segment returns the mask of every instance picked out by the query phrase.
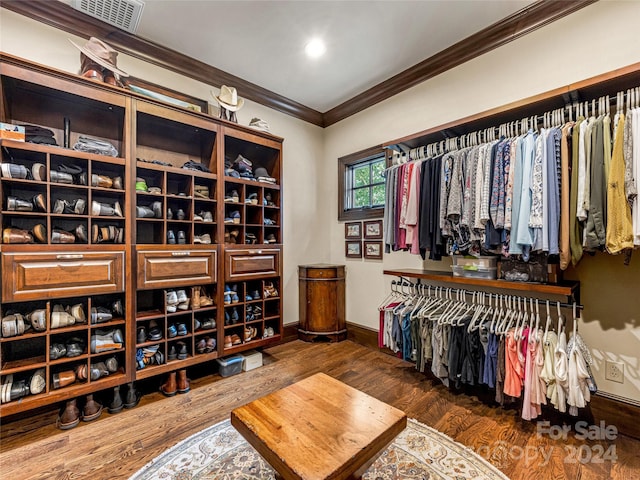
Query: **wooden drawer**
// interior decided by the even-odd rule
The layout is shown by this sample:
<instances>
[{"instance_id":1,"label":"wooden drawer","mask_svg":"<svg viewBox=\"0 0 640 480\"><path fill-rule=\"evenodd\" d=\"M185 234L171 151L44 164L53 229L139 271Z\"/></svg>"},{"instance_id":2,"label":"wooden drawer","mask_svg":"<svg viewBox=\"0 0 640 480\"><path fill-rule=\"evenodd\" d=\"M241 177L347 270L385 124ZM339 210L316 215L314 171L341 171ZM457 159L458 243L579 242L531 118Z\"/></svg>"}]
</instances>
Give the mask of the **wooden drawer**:
<instances>
[{"instance_id":1,"label":"wooden drawer","mask_svg":"<svg viewBox=\"0 0 640 480\"><path fill-rule=\"evenodd\" d=\"M273 276L280 276L280 256L281 252L279 248L257 247L258 248L235 249L225 249L225 280L230 281Z\"/></svg>"},{"instance_id":2,"label":"wooden drawer","mask_svg":"<svg viewBox=\"0 0 640 480\"><path fill-rule=\"evenodd\" d=\"M217 250L145 250L137 252L137 289L171 288L179 286L214 283L217 279L216 271L217 265Z\"/></svg>"},{"instance_id":3,"label":"wooden drawer","mask_svg":"<svg viewBox=\"0 0 640 480\"><path fill-rule=\"evenodd\" d=\"M124 255L124 251L106 251L77 253L59 252L35 253L2 253L2 269L3 273L2 292L2 302L21 301L122 292L124 288Z\"/></svg>"}]
</instances>

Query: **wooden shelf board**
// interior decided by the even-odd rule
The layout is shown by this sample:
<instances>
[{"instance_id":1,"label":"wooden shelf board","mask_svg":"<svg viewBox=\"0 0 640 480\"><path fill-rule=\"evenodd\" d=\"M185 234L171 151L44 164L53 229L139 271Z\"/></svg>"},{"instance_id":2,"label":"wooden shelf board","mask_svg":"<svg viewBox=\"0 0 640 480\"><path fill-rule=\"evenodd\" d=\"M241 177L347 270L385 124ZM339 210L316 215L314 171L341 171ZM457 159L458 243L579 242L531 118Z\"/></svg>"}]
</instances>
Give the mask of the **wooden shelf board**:
<instances>
[{"instance_id":1,"label":"wooden shelf board","mask_svg":"<svg viewBox=\"0 0 640 480\"><path fill-rule=\"evenodd\" d=\"M84 160L90 160L123 165L125 164L125 159L122 157L113 157L68 149L58 146L31 143L27 142L21 142L12 140L2 139L0 145L4 147L25 150L42 153L46 153L54 155L78 158Z\"/></svg>"},{"instance_id":2,"label":"wooden shelf board","mask_svg":"<svg viewBox=\"0 0 640 480\"><path fill-rule=\"evenodd\" d=\"M504 280L500 280L460 277L454 277L452 273L417 269L405 269L401 270L383 270L384 275L401 276L454 284L480 286L491 288L533 292L538 293L557 295L571 296L576 292L579 287L579 282L566 282L558 285L520 282L512 282Z\"/></svg>"},{"instance_id":3,"label":"wooden shelf board","mask_svg":"<svg viewBox=\"0 0 640 480\"><path fill-rule=\"evenodd\" d=\"M43 355L19 360L9 361L3 363L1 371L1 375L6 375L19 372L45 367L46 365L46 357Z\"/></svg>"}]
</instances>

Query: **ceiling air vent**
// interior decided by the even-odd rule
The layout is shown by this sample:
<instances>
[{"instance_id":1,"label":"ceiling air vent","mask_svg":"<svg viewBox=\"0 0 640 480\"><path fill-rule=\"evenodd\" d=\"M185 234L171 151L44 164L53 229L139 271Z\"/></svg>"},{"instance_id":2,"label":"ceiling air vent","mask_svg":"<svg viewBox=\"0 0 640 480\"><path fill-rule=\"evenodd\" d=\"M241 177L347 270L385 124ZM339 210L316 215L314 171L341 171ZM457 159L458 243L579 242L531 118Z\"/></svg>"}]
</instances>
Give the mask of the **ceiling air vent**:
<instances>
[{"instance_id":1,"label":"ceiling air vent","mask_svg":"<svg viewBox=\"0 0 640 480\"><path fill-rule=\"evenodd\" d=\"M136 33L144 6L144 1L140 0L71 0L71 6L77 10L100 20L124 30L130 33Z\"/></svg>"}]
</instances>

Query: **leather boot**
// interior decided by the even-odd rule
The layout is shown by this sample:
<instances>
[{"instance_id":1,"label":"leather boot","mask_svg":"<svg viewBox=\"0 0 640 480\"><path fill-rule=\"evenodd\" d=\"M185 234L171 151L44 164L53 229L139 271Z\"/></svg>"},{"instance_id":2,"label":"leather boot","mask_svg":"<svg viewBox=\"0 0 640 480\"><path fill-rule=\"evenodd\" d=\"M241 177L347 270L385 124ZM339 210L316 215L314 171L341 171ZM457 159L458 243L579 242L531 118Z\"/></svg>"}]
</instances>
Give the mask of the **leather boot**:
<instances>
[{"instance_id":1,"label":"leather boot","mask_svg":"<svg viewBox=\"0 0 640 480\"><path fill-rule=\"evenodd\" d=\"M113 185L113 179L105 175L93 174L92 175L92 186L97 187L107 188L111 188Z\"/></svg>"},{"instance_id":2,"label":"leather boot","mask_svg":"<svg viewBox=\"0 0 640 480\"><path fill-rule=\"evenodd\" d=\"M88 234L86 226L83 224L81 224L76 227L75 231L75 235L77 239L84 243L88 243Z\"/></svg>"},{"instance_id":3,"label":"leather boot","mask_svg":"<svg viewBox=\"0 0 640 480\"><path fill-rule=\"evenodd\" d=\"M102 203L95 201L92 202L91 214L95 216L116 216L121 217L123 216L121 208L119 202L116 202L113 206L105 203Z\"/></svg>"},{"instance_id":4,"label":"leather boot","mask_svg":"<svg viewBox=\"0 0 640 480\"><path fill-rule=\"evenodd\" d=\"M124 405L125 408L134 408L139 402L141 397L140 393L135 390L134 382L128 383L128 389Z\"/></svg>"},{"instance_id":5,"label":"leather boot","mask_svg":"<svg viewBox=\"0 0 640 480\"><path fill-rule=\"evenodd\" d=\"M3 243L8 244L18 244L33 243L33 237L28 231L13 227L4 228L2 237Z\"/></svg>"},{"instance_id":6,"label":"leather boot","mask_svg":"<svg viewBox=\"0 0 640 480\"><path fill-rule=\"evenodd\" d=\"M78 425L80 418L80 412L76 404L76 399L68 400L65 407L58 418L57 426L63 430L72 428Z\"/></svg>"},{"instance_id":7,"label":"leather boot","mask_svg":"<svg viewBox=\"0 0 640 480\"><path fill-rule=\"evenodd\" d=\"M53 382L53 388L56 389L64 387L69 385L75 382L76 378L76 373L73 370L69 371L65 371L54 374L52 378Z\"/></svg>"},{"instance_id":8,"label":"leather boot","mask_svg":"<svg viewBox=\"0 0 640 480\"><path fill-rule=\"evenodd\" d=\"M183 370L178 370L177 375L177 385L176 383L177 392L182 394L186 393L190 391L190 383L187 377L187 373L186 369L181 369Z\"/></svg>"},{"instance_id":9,"label":"leather boot","mask_svg":"<svg viewBox=\"0 0 640 480\"><path fill-rule=\"evenodd\" d=\"M37 194L32 198L32 202L34 206L35 209L42 212L46 212L47 211L45 198L43 194Z\"/></svg>"},{"instance_id":10,"label":"leather boot","mask_svg":"<svg viewBox=\"0 0 640 480\"><path fill-rule=\"evenodd\" d=\"M115 414L121 412L124 406L120 392L120 386L116 386L114 389L114 395L112 400L109 405L108 410L110 414Z\"/></svg>"},{"instance_id":11,"label":"leather boot","mask_svg":"<svg viewBox=\"0 0 640 480\"><path fill-rule=\"evenodd\" d=\"M175 396L177 389L176 376L176 372L170 372L165 383L160 387L160 391L166 396Z\"/></svg>"},{"instance_id":12,"label":"leather boot","mask_svg":"<svg viewBox=\"0 0 640 480\"><path fill-rule=\"evenodd\" d=\"M104 331L96 330L94 335L91 335L91 353L103 353L101 352L122 348L124 340L121 330L117 329Z\"/></svg>"},{"instance_id":13,"label":"leather boot","mask_svg":"<svg viewBox=\"0 0 640 480\"><path fill-rule=\"evenodd\" d=\"M99 403L94 400L92 394L88 394L86 398L86 402L83 410L83 414L82 421L91 421L99 418L103 410L103 406Z\"/></svg>"},{"instance_id":14,"label":"leather boot","mask_svg":"<svg viewBox=\"0 0 640 480\"><path fill-rule=\"evenodd\" d=\"M75 236L73 233L69 232L59 229L53 229L51 239L51 243L60 244L66 244L75 243Z\"/></svg>"},{"instance_id":15,"label":"leather boot","mask_svg":"<svg viewBox=\"0 0 640 480\"><path fill-rule=\"evenodd\" d=\"M199 287L192 287L192 292L191 301L192 309L199 309L201 305L200 296L201 288Z\"/></svg>"},{"instance_id":16,"label":"leather boot","mask_svg":"<svg viewBox=\"0 0 640 480\"><path fill-rule=\"evenodd\" d=\"M13 196L7 196L7 210L12 211L33 211L34 206L33 203Z\"/></svg>"}]
</instances>

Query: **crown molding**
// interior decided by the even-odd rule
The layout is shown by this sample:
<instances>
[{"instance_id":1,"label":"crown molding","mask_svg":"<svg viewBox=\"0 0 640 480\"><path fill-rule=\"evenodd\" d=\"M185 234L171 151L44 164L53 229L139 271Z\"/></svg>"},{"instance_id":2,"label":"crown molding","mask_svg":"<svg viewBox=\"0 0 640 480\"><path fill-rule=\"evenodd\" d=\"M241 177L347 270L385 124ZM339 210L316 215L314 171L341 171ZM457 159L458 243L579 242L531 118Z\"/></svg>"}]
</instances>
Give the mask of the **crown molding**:
<instances>
[{"instance_id":1,"label":"crown molding","mask_svg":"<svg viewBox=\"0 0 640 480\"><path fill-rule=\"evenodd\" d=\"M92 36L102 39L123 53L199 81L219 87L223 85L232 85L242 92L244 98L318 126L327 127L446 71L525 35L593 3L598 0L541 0L528 6L379 84L357 95L351 99L323 113L217 68L150 41L137 37L84 14L59 1L41 0L2 0L0 6L12 11L80 37L88 38Z\"/></svg>"},{"instance_id":2,"label":"crown molding","mask_svg":"<svg viewBox=\"0 0 640 480\"><path fill-rule=\"evenodd\" d=\"M324 126L327 127L355 114L459 65L523 36L593 3L598 0L568 0L564 1L542 0L528 6L453 45L425 60L363 92L324 113Z\"/></svg>"}]
</instances>

